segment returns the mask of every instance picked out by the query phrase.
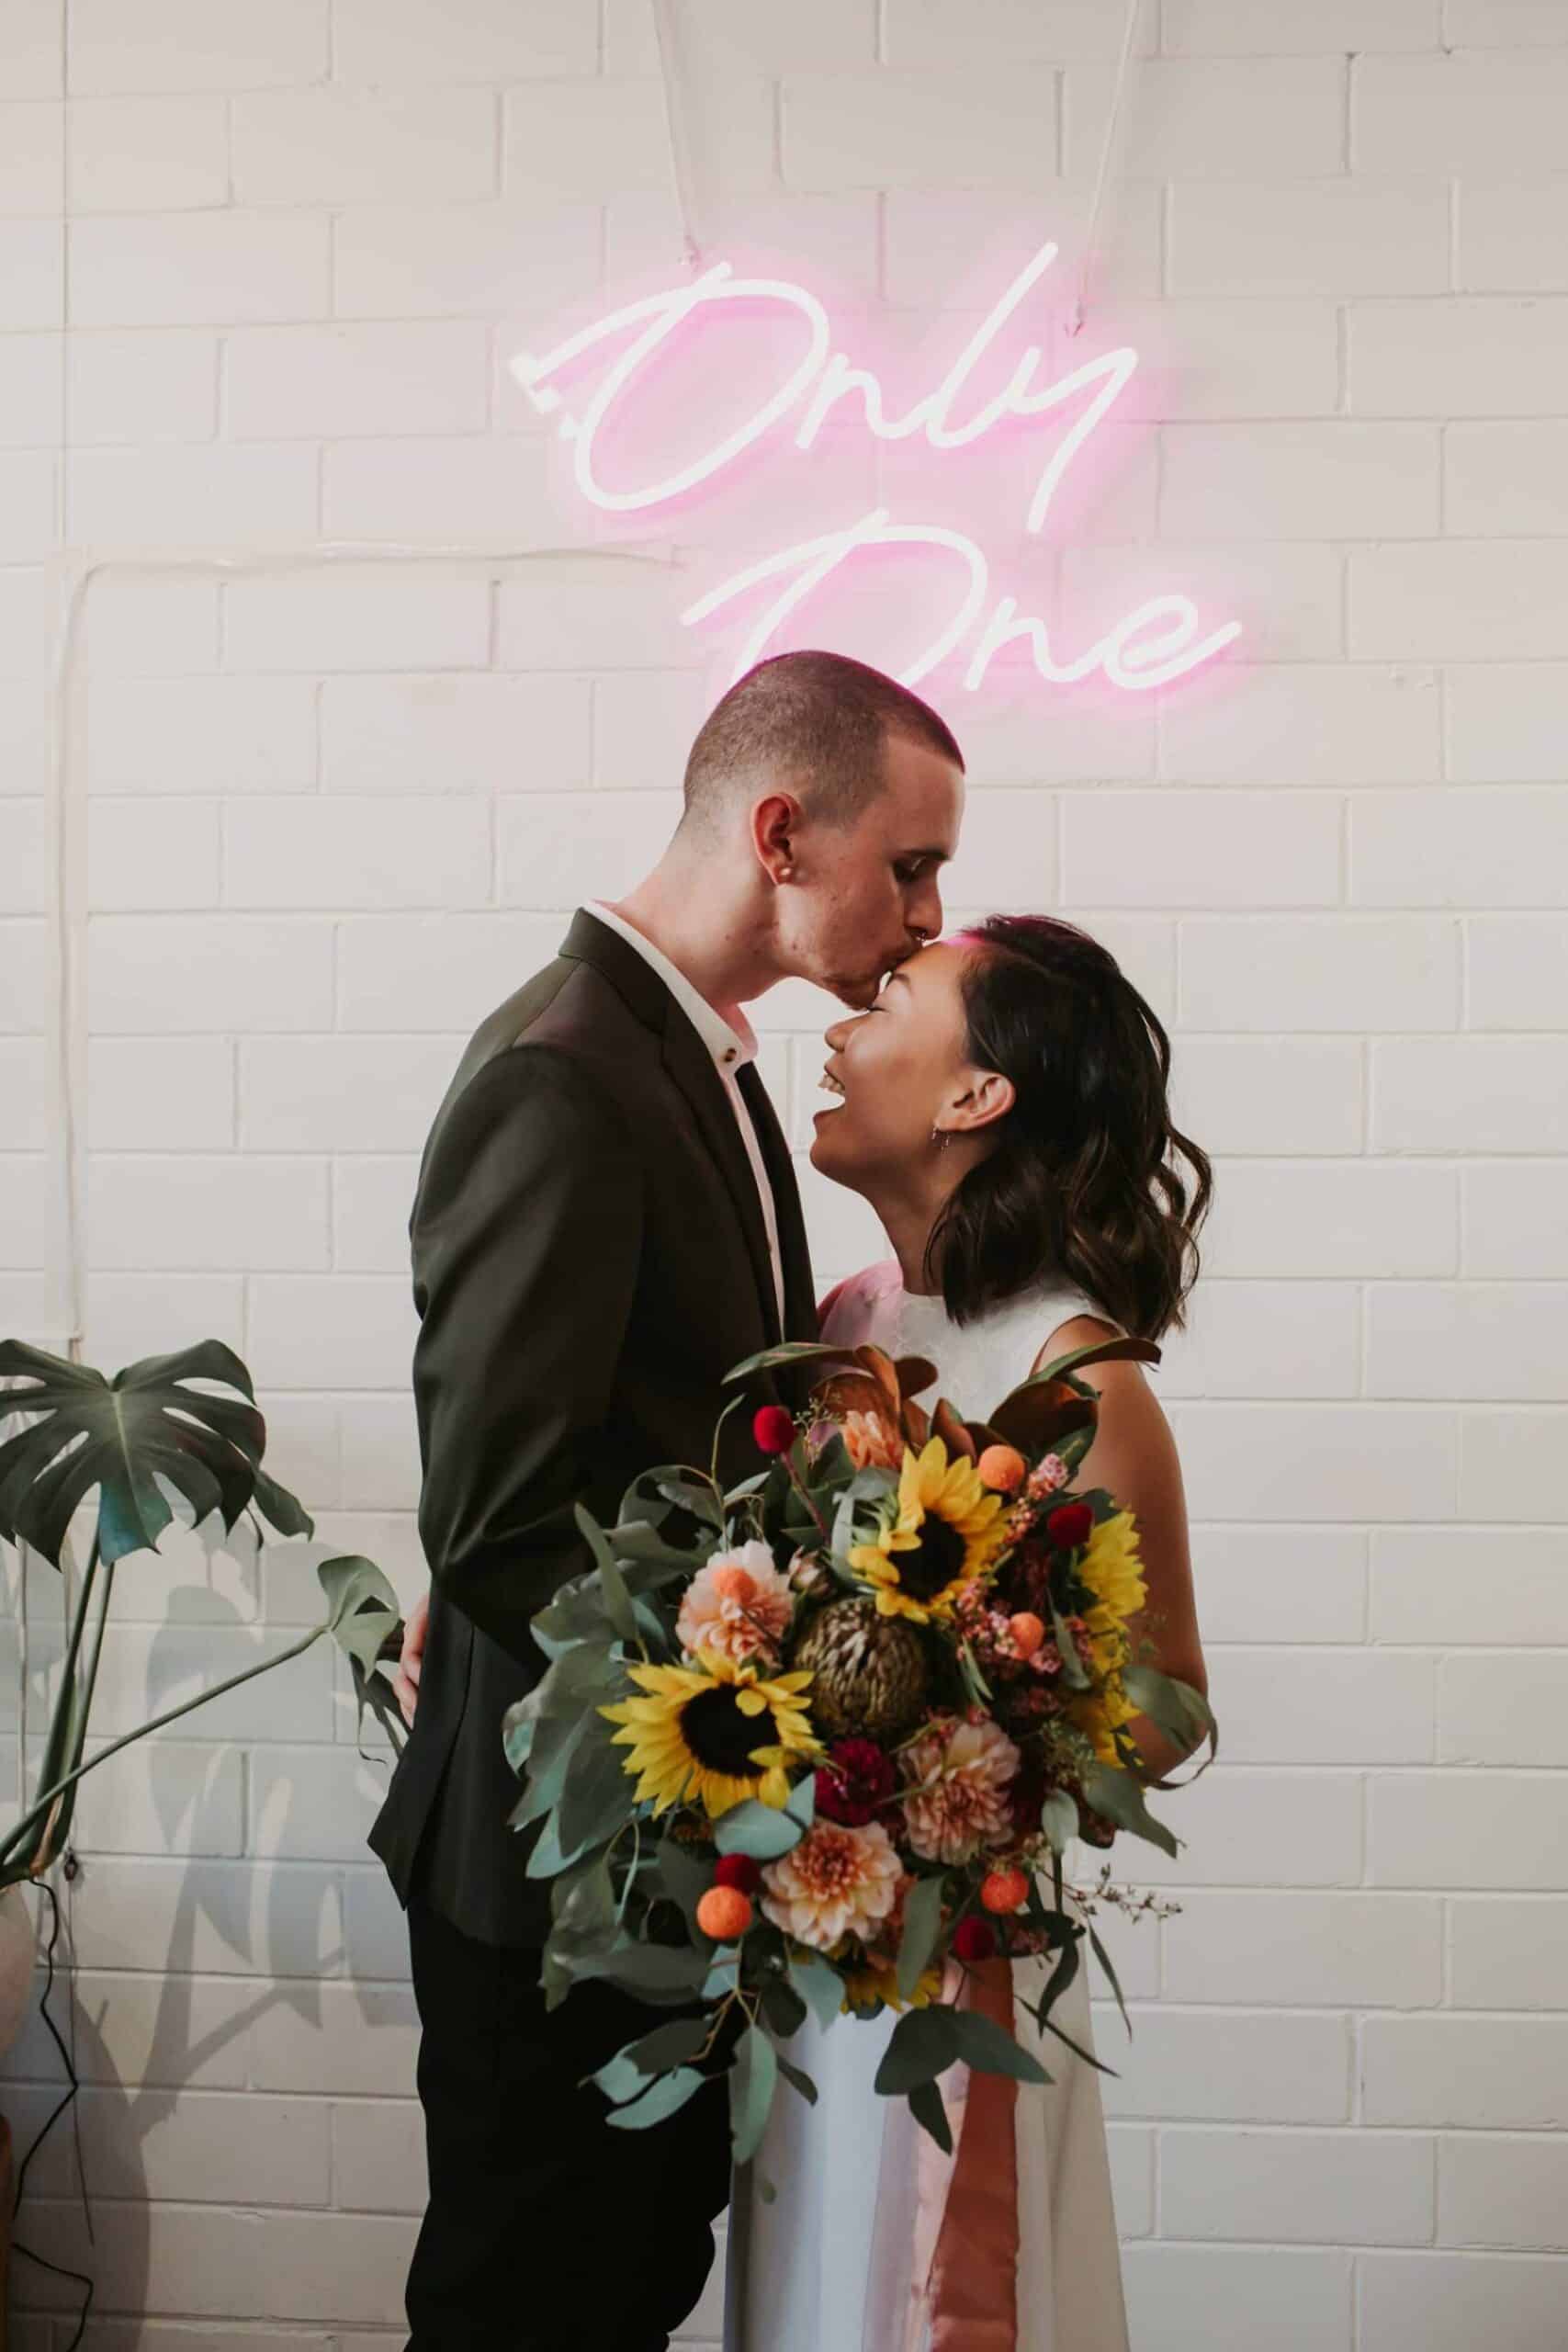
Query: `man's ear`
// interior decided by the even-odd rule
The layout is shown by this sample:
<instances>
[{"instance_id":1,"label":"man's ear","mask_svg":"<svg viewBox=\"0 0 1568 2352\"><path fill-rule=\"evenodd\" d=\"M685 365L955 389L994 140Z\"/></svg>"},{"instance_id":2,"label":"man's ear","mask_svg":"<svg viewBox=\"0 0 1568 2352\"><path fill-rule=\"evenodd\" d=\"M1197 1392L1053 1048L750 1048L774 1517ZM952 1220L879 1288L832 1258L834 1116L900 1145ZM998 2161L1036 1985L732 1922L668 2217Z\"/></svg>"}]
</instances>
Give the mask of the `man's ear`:
<instances>
[{"instance_id":1,"label":"man's ear","mask_svg":"<svg viewBox=\"0 0 1568 2352\"><path fill-rule=\"evenodd\" d=\"M994 1126L1010 1113L1016 1101L1016 1091L1011 1081L1000 1073L972 1069L965 1072L959 1087L945 1108L939 1124L953 1134L972 1135Z\"/></svg>"},{"instance_id":2,"label":"man's ear","mask_svg":"<svg viewBox=\"0 0 1568 2352\"><path fill-rule=\"evenodd\" d=\"M798 837L805 820L801 804L792 795L776 791L756 803L751 810L751 834L754 852L772 882L777 884L799 879Z\"/></svg>"}]
</instances>

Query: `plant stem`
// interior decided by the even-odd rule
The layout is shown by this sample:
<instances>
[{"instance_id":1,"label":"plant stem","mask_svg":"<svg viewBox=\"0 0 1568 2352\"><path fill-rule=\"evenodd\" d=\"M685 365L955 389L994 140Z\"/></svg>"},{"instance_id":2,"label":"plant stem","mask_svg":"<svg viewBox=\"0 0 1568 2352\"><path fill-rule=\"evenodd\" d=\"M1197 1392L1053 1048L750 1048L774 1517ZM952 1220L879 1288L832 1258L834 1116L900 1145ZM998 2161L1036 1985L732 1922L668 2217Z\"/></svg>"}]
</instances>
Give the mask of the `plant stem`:
<instances>
[{"instance_id":1,"label":"plant stem","mask_svg":"<svg viewBox=\"0 0 1568 2352\"><path fill-rule=\"evenodd\" d=\"M332 1630L331 1621L323 1621L292 1645L212 1687L120 1736L59 1780L41 1794L0 1846L0 1865L8 1860L27 1831L46 1813L61 1793L87 1773L131 1744L164 1728L196 1709L299 1655Z\"/></svg>"},{"instance_id":2,"label":"plant stem","mask_svg":"<svg viewBox=\"0 0 1568 2352\"><path fill-rule=\"evenodd\" d=\"M117 1563L103 1563L99 1606L92 1649L79 1693L73 1765L79 1764L87 1735ZM73 1811L73 1799L62 1795L44 1825L31 1867L35 1875L51 1865L67 1840Z\"/></svg>"}]
</instances>

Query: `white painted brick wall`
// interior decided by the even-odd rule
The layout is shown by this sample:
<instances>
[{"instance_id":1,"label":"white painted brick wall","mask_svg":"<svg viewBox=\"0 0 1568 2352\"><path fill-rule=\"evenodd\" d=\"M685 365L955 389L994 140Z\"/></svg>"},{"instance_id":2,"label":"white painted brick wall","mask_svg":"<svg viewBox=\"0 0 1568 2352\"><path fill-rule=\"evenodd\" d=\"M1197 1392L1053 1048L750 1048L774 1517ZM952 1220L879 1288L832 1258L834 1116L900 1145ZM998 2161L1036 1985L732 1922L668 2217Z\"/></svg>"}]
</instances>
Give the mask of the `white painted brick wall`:
<instances>
[{"instance_id":1,"label":"white painted brick wall","mask_svg":"<svg viewBox=\"0 0 1568 2352\"><path fill-rule=\"evenodd\" d=\"M1099 2013L1136 2352L1558 2352L1568 2270L1567 1411L1562 1337L1568 1273L1568 17L1551 0L1148 0L1084 333L1144 351L1112 479L1062 505L1059 594L1076 635L1173 582L1247 625L1236 660L1171 695L958 708L975 789L951 906L1059 905L1101 933L1175 1029L1179 1106L1220 1161L1206 1283L1162 1375L1183 1448L1224 1760L1179 1808L1183 1859L1129 1851L1127 1873L1185 1902L1164 1926L1110 1929L1137 2031ZM552 949L577 898L621 887L657 853L714 666L677 619L686 571L719 576L721 500L625 553L550 487L547 439L504 369L516 345L681 266L655 40L646 0L14 0L0 17L0 1325L30 1333L43 1316L45 560L61 545L250 552L321 537L578 546L570 562L99 578L82 630L91 883L88 1358L112 1364L210 1332L247 1353L281 1473L318 1510L317 1545L227 1559L186 1536L119 1582L98 1721L105 1736L312 1623L324 1551L362 1547L419 1589L404 1228L423 1129L470 1026ZM357 1758L344 1680L318 1653L114 1766L84 1793L74 1915L84 2138L98 2242L83 2237L63 2132L28 2183L28 2242L97 2277L94 2352L366 2352L400 2343L398 2299L423 2181L405 1939L364 1838L379 1776ZM794 256L829 288L857 353L931 313L945 337L1048 234L1077 271L1122 20L1109 0L683 0L695 189L710 243ZM807 1139L826 1001L791 986L760 1008L767 1072L797 1148ZM827 500L939 497L935 476L839 435L823 464ZM802 1170L824 1280L881 1250L864 1205ZM3 2103L24 2141L52 2104L58 2060L34 2022L11 2057ZM19 2279L18 2352L63 2352L71 2292L33 2271ZM779 538L753 485L743 529ZM717 2340L712 2289L687 2340Z\"/></svg>"}]
</instances>

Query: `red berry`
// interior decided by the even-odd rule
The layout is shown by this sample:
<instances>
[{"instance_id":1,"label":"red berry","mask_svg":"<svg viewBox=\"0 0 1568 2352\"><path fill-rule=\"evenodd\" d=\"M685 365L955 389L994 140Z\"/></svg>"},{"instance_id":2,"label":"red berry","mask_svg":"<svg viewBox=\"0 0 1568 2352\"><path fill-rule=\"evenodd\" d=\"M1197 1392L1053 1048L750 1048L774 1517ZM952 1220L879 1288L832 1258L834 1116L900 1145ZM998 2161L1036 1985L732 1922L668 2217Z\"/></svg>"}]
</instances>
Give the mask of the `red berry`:
<instances>
[{"instance_id":1,"label":"red berry","mask_svg":"<svg viewBox=\"0 0 1568 2352\"><path fill-rule=\"evenodd\" d=\"M795 1442L796 1432L794 1418L784 1407L768 1404L758 1410L753 1420L753 1435L759 1449L768 1455L781 1455L788 1452Z\"/></svg>"},{"instance_id":2,"label":"red berry","mask_svg":"<svg viewBox=\"0 0 1568 2352\"><path fill-rule=\"evenodd\" d=\"M714 1873L714 1884L736 1889L748 1895L755 1894L761 1883L761 1865L750 1856L737 1853L721 1856L716 1862Z\"/></svg>"},{"instance_id":3,"label":"red berry","mask_svg":"<svg viewBox=\"0 0 1568 2352\"><path fill-rule=\"evenodd\" d=\"M1053 1544L1065 1550L1077 1548L1087 1541L1093 1529L1093 1514L1089 1505L1081 1502L1063 1504L1049 1514L1045 1522L1046 1534Z\"/></svg>"},{"instance_id":4,"label":"red berry","mask_svg":"<svg viewBox=\"0 0 1568 2352\"><path fill-rule=\"evenodd\" d=\"M952 1947L954 1957L967 1963L976 1963L992 1957L996 1950L996 1933L988 1921L975 1915L960 1920L953 1933Z\"/></svg>"}]
</instances>

